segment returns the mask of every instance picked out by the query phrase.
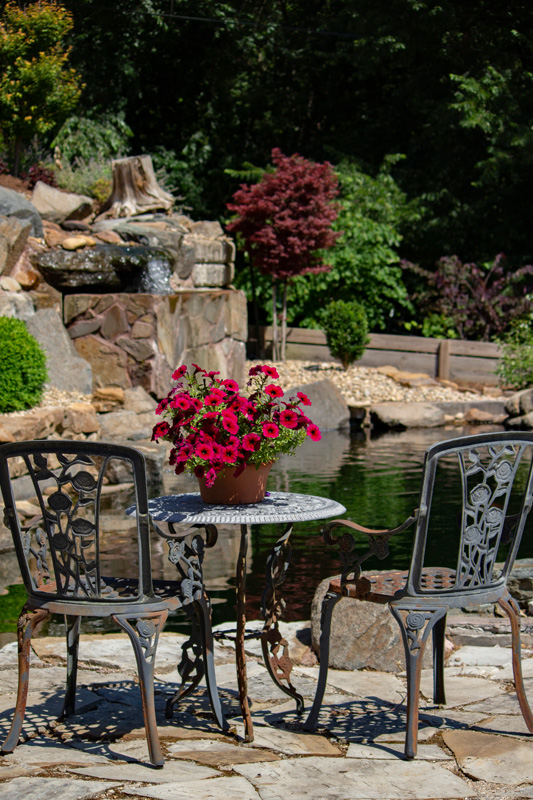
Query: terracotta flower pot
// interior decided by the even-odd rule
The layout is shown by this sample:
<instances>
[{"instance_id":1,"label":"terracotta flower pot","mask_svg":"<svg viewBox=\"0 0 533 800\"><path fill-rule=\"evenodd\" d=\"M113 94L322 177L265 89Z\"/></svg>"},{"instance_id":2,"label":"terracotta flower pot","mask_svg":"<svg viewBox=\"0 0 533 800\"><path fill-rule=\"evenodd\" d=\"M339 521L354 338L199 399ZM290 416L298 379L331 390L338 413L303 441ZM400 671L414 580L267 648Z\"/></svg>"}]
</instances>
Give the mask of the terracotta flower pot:
<instances>
[{"instance_id":1,"label":"terracotta flower pot","mask_svg":"<svg viewBox=\"0 0 533 800\"><path fill-rule=\"evenodd\" d=\"M201 498L205 503L214 504L225 504L232 505L257 503L264 499L268 475L274 462L270 462L259 466L247 465L242 473L236 478L234 477L235 467L225 468L218 474L212 487L208 488L205 484L205 478L198 478Z\"/></svg>"}]
</instances>

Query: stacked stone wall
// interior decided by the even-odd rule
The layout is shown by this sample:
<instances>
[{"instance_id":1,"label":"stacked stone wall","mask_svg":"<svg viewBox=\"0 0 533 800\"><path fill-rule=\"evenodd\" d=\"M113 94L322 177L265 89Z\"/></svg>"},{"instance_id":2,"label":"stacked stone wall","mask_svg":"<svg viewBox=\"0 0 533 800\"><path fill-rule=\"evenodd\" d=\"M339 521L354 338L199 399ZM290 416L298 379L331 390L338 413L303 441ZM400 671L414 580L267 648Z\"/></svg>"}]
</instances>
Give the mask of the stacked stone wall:
<instances>
[{"instance_id":1,"label":"stacked stone wall","mask_svg":"<svg viewBox=\"0 0 533 800\"><path fill-rule=\"evenodd\" d=\"M196 363L208 370L219 370L223 376L242 382L244 376L245 344L247 336L246 298L242 292L231 289L190 290L170 295L158 295L121 293L100 295L86 294L65 295L63 306L64 323L79 355L91 364L94 390L112 386L124 389L139 385L157 397L165 395L172 385L171 376L177 365Z\"/></svg>"}]
</instances>

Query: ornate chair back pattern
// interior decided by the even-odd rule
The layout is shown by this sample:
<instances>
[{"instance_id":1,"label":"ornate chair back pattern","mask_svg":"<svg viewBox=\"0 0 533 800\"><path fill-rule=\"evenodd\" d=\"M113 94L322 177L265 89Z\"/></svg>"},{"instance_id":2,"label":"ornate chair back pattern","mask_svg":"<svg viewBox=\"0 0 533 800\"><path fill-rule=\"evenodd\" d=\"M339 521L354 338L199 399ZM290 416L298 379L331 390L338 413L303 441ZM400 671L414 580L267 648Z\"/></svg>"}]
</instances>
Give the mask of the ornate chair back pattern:
<instances>
[{"instance_id":1,"label":"ornate chair back pattern","mask_svg":"<svg viewBox=\"0 0 533 800\"><path fill-rule=\"evenodd\" d=\"M15 521L10 527L16 531L15 541L20 566L28 595L53 599L97 602L142 600L153 596L150 571L149 536L142 456L134 450L113 445L106 454L106 445L98 444L92 454L74 442L37 442L33 452L28 452L28 443L23 444L19 453L15 445L0 466L0 483L5 500L6 524ZM138 562L138 582L125 581L122 589L106 584L101 571L101 500L105 474L109 468L127 470L135 487L137 508L137 553L128 553L128 564ZM33 485L41 513L22 525L16 506L8 474L11 462L22 457Z\"/></svg>"},{"instance_id":2,"label":"ornate chair back pattern","mask_svg":"<svg viewBox=\"0 0 533 800\"><path fill-rule=\"evenodd\" d=\"M533 441L519 440L520 434L507 441L494 442L494 435L487 434L476 437L476 444L440 443L427 450L409 580L405 592L412 596L440 593L448 595L496 590L503 586L517 553L527 516L532 506L533 456ZM434 492L439 463L449 461L451 456L455 461L459 476L461 495L461 507L459 517L460 537L456 569L449 576L449 581L434 587L421 579L432 505L436 502ZM497 560L500 544L509 545L504 569L495 573L494 566ZM511 497L519 502L519 507L510 510ZM525 473L525 487L518 486ZM518 472L521 465L523 469L518 480Z\"/></svg>"}]
</instances>

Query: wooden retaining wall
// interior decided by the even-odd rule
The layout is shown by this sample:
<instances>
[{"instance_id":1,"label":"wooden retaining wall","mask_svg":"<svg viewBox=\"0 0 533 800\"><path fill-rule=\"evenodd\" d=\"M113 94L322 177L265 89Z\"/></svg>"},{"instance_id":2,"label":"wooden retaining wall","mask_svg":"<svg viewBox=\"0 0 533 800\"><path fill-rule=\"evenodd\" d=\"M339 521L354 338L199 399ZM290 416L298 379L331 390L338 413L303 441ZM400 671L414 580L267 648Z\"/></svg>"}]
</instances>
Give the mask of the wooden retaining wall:
<instances>
[{"instance_id":1,"label":"wooden retaining wall","mask_svg":"<svg viewBox=\"0 0 533 800\"><path fill-rule=\"evenodd\" d=\"M391 365L408 372L421 372L444 379L490 384L497 384L496 372L501 352L500 346L492 343L383 334L370 334L370 341L361 359L354 363L359 366L374 367ZM288 328L286 358L290 359L316 361L335 361L328 348L323 330ZM266 326L259 329L259 334L266 358L271 357L272 327ZM259 357L260 350L258 346L255 326L250 326L247 349L249 357Z\"/></svg>"}]
</instances>

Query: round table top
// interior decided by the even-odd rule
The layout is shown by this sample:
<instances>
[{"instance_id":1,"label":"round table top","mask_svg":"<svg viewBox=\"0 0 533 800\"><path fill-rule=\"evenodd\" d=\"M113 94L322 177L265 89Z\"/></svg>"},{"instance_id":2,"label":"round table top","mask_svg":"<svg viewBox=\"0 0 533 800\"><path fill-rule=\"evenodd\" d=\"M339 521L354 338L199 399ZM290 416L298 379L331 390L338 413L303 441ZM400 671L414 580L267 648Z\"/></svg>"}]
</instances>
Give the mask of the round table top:
<instances>
[{"instance_id":1,"label":"round table top","mask_svg":"<svg viewBox=\"0 0 533 800\"><path fill-rule=\"evenodd\" d=\"M149 500L149 512L154 520L176 523L195 524L258 524L283 523L323 519L342 515L347 511L343 505L331 499L312 495L281 492L270 492L261 503L237 505L217 505L207 504L202 501L199 493L162 496ZM127 513L135 512L135 507L127 509Z\"/></svg>"}]
</instances>

